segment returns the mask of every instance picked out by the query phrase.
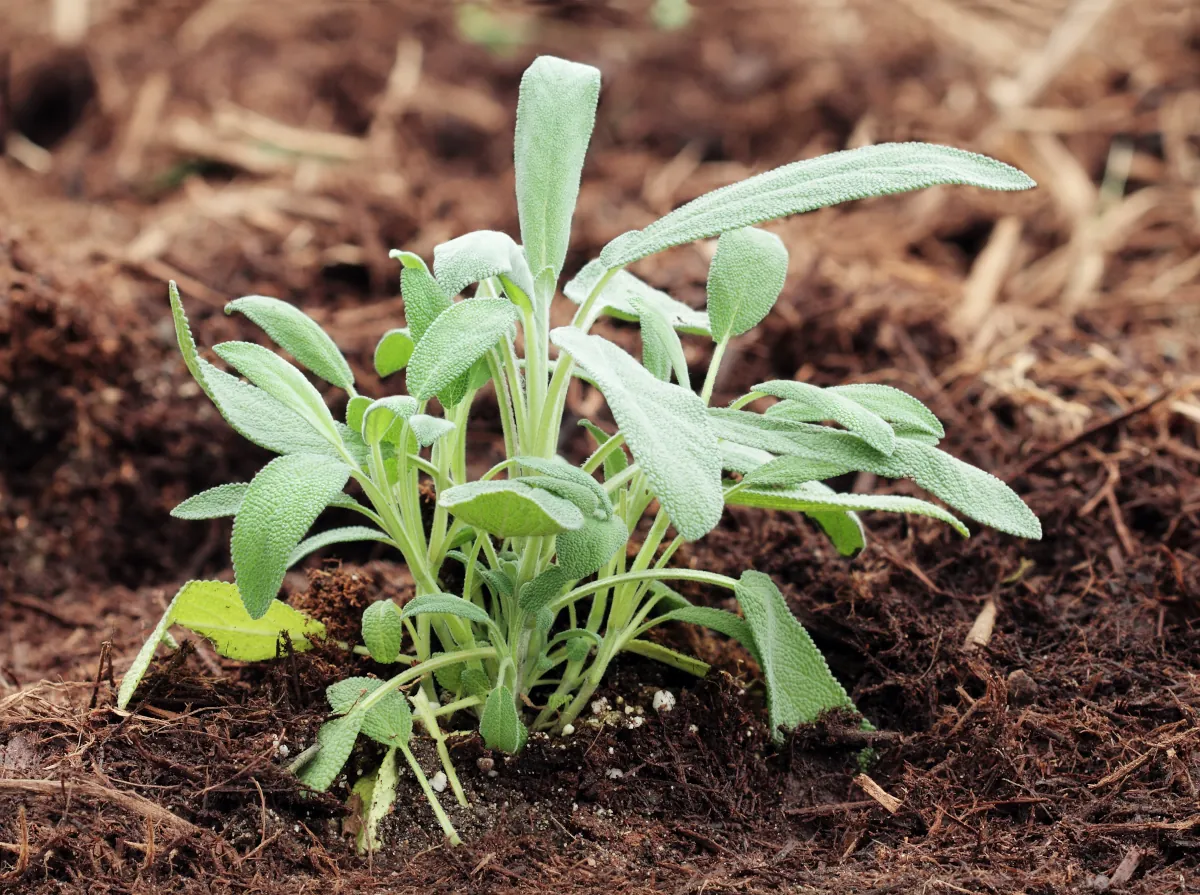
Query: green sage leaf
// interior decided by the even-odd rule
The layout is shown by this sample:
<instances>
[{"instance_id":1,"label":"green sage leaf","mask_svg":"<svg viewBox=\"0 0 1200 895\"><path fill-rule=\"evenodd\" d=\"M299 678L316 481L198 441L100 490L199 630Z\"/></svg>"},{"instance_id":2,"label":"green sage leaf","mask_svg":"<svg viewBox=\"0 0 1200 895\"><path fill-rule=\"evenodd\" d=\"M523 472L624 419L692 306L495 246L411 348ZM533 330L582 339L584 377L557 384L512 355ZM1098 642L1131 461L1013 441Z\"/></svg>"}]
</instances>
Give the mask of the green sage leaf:
<instances>
[{"instance_id":1,"label":"green sage leaf","mask_svg":"<svg viewBox=\"0 0 1200 895\"><path fill-rule=\"evenodd\" d=\"M347 391L353 391L354 376L345 358L334 342L314 320L290 303L269 297L256 295L243 297L228 303L225 308L225 314L242 313L259 326L281 347L290 354L301 364L323 380Z\"/></svg>"},{"instance_id":2,"label":"green sage leaf","mask_svg":"<svg viewBox=\"0 0 1200 895\"><path fill-rule=\"evenodd\" d=\"M467 286L494 277L499 278L513 303L530 305L534 294L534 278L524 252L508 235L497 231L475 231L436 246L434 250L434 276L446 295L453 296L463 291Z\"/></svg>"},{"instance_id":3,"label":"green sage leaf","mask_svg":"<svg viewBox=\"0 0 1200 895\"><path fill-rule=\"evenodd\" d=\"M806 422L817 422L829 419L837 422L861 438L875 450L890 455L895 447L895 434L888 422L848 396L831 389L823 389L807 383L781 380L759 383L752 390L786 400L789 406L788 419Z\"/></svg>"},{"instance_id":4,"label":"green sage leaf","mask_svg":"<svg viewBox=\"0 0 1200 895\"><path fill-rule=\"evenodd\" d=\"M588 518L579 530L559 534L556 539L557 562L571 579L581 579L596 572L624 547L629 537L629 531L623 519L614 514L607 519Z\"/></svg>"},{"instance_id":5,"label":"green sage leaf","mask_svg":"<svg viewBox=\"0 0 1200 895\"><path fill-rule=\"evenodd\" d=\"M393 690L387 693L374 705L364 713L360 732L383 745L392 747L409 744L413 728L411 710L403 693ZM375 678L353 677L332 684L326 690L326 698L334 714L347 715L354 713L365 698L379 689L384 682Z\"/></svg>"},{"instance_id":6,"label":"green sage leaf","mask_svg":"<svg viewBox=\"0 0 1200 895\"><path fill-rule=\"evenodd\" d=\"M394 663L399 655L404 632L400 615L393 601L385 598L372 603L363 613L361 627L363 640L373 660L386 664Z\"/></svg>"},{"instance_id":7,"label":"green sage leaf","mask_svg":"<svg viewBox=\"0 0 1200 895\"><path fill-rule=\"evenodd\" d=\"M495 624L485 611L473 603L458 596L447 593L433 593L419 596L408 602L399 613L402 620L421 614L446 614L462 618L481 624L491 626Z\"/></svg>"},{"instance_id":8,"label":"green sage leaf","mask_svg":"<svg viewBox=\"0 0 1200 895\"><path fill-rule=\"evenodd\" d=\"M415 342L408 328L390 329L380 340L376 348L373 361L377 374L381 377L387 377L405 368L409 361L415 346Z\"/></svg>"},{"instance_id":9,"label":"green sage leaf","mask_svg":"<svg viewBox=\"0 0 1200 895\"><path fill-rule=\"evenodd\" d=\"M365 712L353 711L347 715L333 719L322 725L317 734L318 753L298 772L298 779L313 790L324 791L329 788L343 768L351 753L365 719Z\"/></svg>"},{"instance_id":10,"label":"green sage leaf","mask_svg":"<svg viewBox=\"0 0 1200 895\"><path fill-rule=\"evenodd\" d=\"M438 502L463 522L475 528L502 537L524 537L553 535L580 528L584 522L584 515L573 503L539 488L535 488L515 480L473 482L450 488L439 494Z\"/></svg>"},{"instance_id":11,"label":"green sage leaf","mask_svg":"<svg viewBox=\"0 0 1200 895\"><path fill-rule=\"evenodd\" d=\"M500 341L508 337L519 316L514 304L502 299L473 298L454 305L437 318L414 350L408 366L408 387L411 394L419 400L426 400L440 393L469 372L472 366Z\"/></svg>"},{"instance_id":12,"label":"green sage leaf","mask_svg":"<svg viewBox=\"0 0 1200 895\"><path fill-rule=\"evenodd\" d=\"M181 519L192 520L203 520L231 516L235 515L242 502L245 492L248 487L247 483L231 483L214 487L191 497L182 502L171 511L171 516Z\"/></svg>"},{"instance_id":13,"label":"green sage leaf","mask_svg":"<svg viewBox=\"0 0 1200 895\"><path fill-rule=\"evenodd\" d=\"M373 541L397 547L391 538L380 530L365 526L346 526L325 531L302 540L291 552L287 561L287 568L292 567L317 550L336 544Z\"/></svg>"},{"instance_id":14,"label":"green sage leaf","mask_svg":"<svg viewBox=\"0 0 1200 895\"><path fill-rule=\"evenodd\" d=\"M599 313L626 321L635 322L639 321L639 313L635 305L635 300L644 306L655 308L679 332L707 336L711 335L708 313L694 309L646 283L627 271L621 270L614 274L603 288L598 299ZM563 288L564 295L576 304L582 304L608 269L598 259L589 263Z\"/></svg>"},{"instance_id":15,"label":"green sage leaf","mask_svg":"<svg viewBox=\"0 0 1200 895\"><path fill-rule=\"evenodd\" d=\"M718 242L717 250L710 266L707 285L708 311L713 340L719 342L743 334L758 325L769 313L782 291L788 270L788 253L778 236L763 230L749 227L723 233Z\"/></svg>"},{"instance_id":16,"label":"green sage leaf","mask_svg":"<svg viewBox=\"0 0 1200 895\"><path fill-rule=\"evenodd\" d=\"M519 717L512 693L507 687L497 687L488 694L480 720L480 733L487 747L510 754L515 754L521 750L527 738L527 732Z\"/></svg>"}]
</instances>

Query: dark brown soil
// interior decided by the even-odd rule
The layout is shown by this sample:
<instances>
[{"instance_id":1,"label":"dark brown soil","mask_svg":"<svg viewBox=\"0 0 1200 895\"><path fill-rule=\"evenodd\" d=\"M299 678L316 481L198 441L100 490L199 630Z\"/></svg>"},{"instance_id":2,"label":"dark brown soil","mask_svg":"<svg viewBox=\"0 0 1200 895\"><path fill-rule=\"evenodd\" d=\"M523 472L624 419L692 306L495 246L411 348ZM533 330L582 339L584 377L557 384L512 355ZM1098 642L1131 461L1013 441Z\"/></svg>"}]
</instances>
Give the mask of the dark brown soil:
<instances>
[{"instance_id":1,"label":"dark brown soil","mask_svg":"<svg viewBox=\"0 0 1200 895\"><path fill-rule=\"evenodd\" d=\"M36 3L13 10L0 37L0 136L10 135L0 166L0 892L990 892L1200 891L1200 227L1200 20L1187 2L1120 3L1036 84L1045 50L1086 25L1062 3L695 4L692 24L676 33L656 29L649 3L499 5L492 49L463 37L464 18L441 4L236 4L97 2L81 45L49 30ZM843 561L798 517L737 511L679 561L734 574L748 566L772 574L878 732L867 736L835 716L773 748L752 663L737 647L697 630L665 635L715 665L700 683L640 659L620 663L604 691L620 722L543 740L487 776L478 738L451 742L473 808L453 815L468 844L447 848L415 783L405 779L382 853L355 856L342 784L328 797L301 793L285 768L322 722L322 687L342 675L380 670L331 650L245 667L217 658L202 641L155 665L129 718L113 712L113 687L172 592L188 577L228 575L227 524L174 522L169 507L205 487L250 476L265 456L227 430L187 377L173 344L163 280L178 278L204 344L250 331L218 310L227 298L257 291L298 301L334 331L369 392L382 393L369 368L373 343L400 313L390 247L421 251L470 228L515 229L509 137L519 73L537 51L572 56L602 66L606 87L567 266L576 268L610 238L705 190L774 164L863 142L928 138L987 151L1028 168L1043 186L1022 196L946 190L857 204L778 224L793 256L790 284L769 322L734 346L717 400L770 376L895 383L927 401L947 423L949 450L1008 479L1041 517L1047 536L1034 544L983 531L965 542L927 522L872 518L869 550ZM289 577L284 590L347 638L364 603L410 589L408 573L379 552L355 548ZM638 272L687 301L703 300L704 247L649 258ZM476 463L495 462L494 420L483 414ZM657 716L649 702L660 687L679 694L675 711ZM1014 74L1021 100L1006 112L993 102ZM976 621L995 612L991 635L967 643ZM571 411L595 416L600 402L581 391ZM904 490L866 477L839 486Z\"/></svg>"}]
</instances>

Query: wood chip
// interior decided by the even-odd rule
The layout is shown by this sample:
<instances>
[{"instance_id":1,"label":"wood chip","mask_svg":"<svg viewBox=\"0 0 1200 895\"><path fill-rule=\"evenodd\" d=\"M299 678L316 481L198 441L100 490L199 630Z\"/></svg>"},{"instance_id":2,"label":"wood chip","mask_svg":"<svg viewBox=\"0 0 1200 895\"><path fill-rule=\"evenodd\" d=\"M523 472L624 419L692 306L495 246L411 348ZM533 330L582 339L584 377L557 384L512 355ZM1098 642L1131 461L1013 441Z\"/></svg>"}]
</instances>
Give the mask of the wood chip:
<instances>
[{"instance_id":1,"label":"wood chip","mask_svg":"<svg viewBox=\"0 0 1200 895\"><path fill-rule=\"evenodd\" d=\"M992 598L988 598L981 609L965 639L963 647L964 651L972 651L978 648L987 646L991 639L997 614L997 607L995 602Z\"/></svg>"},{"instance_id":2,"label":"wood chip","mask_svg":"<svg viewBox=\"0 0 1200 895\"><path fill-rule=\"evenodd\" d=\"M887 792L866 774L860 774L854 777L854 782L860 786L864 792L878 803L891 814L896 814L903 802Z\"/></svg>"}]
</instances>

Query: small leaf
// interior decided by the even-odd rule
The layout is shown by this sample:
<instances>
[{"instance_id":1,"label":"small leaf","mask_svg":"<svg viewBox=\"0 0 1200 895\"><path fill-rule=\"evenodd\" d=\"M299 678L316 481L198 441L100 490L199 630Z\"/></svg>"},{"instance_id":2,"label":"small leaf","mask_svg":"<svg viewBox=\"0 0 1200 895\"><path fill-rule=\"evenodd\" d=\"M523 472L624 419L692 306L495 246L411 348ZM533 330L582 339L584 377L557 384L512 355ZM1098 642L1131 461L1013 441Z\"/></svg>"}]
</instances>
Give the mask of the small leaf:
<instances>
[{"instance_id":1,"label":"small leaf","mask_svg":"<svg viewBox=\"0 0 1200 895\"><path fill-rule=\"evenodd\" d=\"M373 403L371 398L359 395L356 395L348 401L346 409L346 423L349 428L355 432L361 433L362 427L363 417L367 408Z\"/></svg>"},{"instance_id":2,"label":"small leaf","mask_svg":"<svg viewBox=\"0 0 1200 895\"><path fill-rule=\"evenodd\" d=\"M500 299L474 298L454 305L439 316L416 347L408 365L408 387L411 394L419 400L426 400L438 394L470 371L471 367L495 345L507 337L519 316L517 309L508 301Z\"/></svg>"},{"instance_id":3,"label":"small leaf","mask_svg":"<svg viewBox=\"0 0 1200 895\"><path fill-rule=\"evenodd\" d=\"M361 727L361 733L386 746L407 745L411 738L413 727L411 711L406 698L398 691L390 690L374 705L365 711ZM374 678L353 677L331 684L326 690L326 698L335 714L346 715L354 713L365 698L379 689L384 682Z\"/></svg>"},{"instance_id":4,"label":"small leaf","mask_svg":"<svg viewBox=\"0 0 1200 895\"><path fill-rule=\"evenodd\" d=\"M514 141L516 191L522 238L533 271L550 266L556 278L561 269L567 252L573 214L579 190L582 167L593 128L600 89L600 72L596 68L548 56L539 56L526 70L521 81Z\"/></svg>"},{"instance_id":5,"label":"small leaf","mask_svg":"<svg viewBox=\"0 0 1200 895\"><path fill-rule=\"evenodd\" d=\"M534 280L524 252L507 234L495 231L475 231L436 246L434 250L434 276L446 295L453 296L463 291L467 286L494 277L500 278L511 301L520 304L530 304L534 293Z\"/></svg>"},{"instance_id":6,"label":"small leaf","mask_svg":"<svg viewBox=\"0 0 1200 895\"><path fill-rule=\"evenodd\" d=\"M415 344L408 328L396 328L390 330L382 337L377 345L374 356L374 364L377 374L381 377L387 377L405 368L410 360Z\"/></svg>"},{"instance_id":7,"label":"small leaf","mask_svg":"<svg viewBox=\"0 0 1200 895\"><path fill-rule=\"evenodd\" d=\"M412 340L416 344L420 343L428 329L439 316L452 306L451 296L446 294L420 258L410 253L392 252L391 257L399 257L405 265L401 273L401 288L404 301L405 317Z\"/></svg>"},{"instance_id":8,"label":"small leaf","mask_svg":"<svg viewBox=\"0 0 1200 895\"><path fill-rule=\"evenodd\" d=\"M247 483L231 483L213 487L182 502L171 511L171 517L189 520L203 520L231 516L235 515L242 502L245 492L248 487Z\"/></svg>"},{"instance_id":9,"label":"small leaf","mask_svg":"<svg viewBox=\"0 0 1200 895\"><path fill-rule=\"evenodd\" d=\"M796 162L707 193L677 209L643 229L624 233L605 246L599 258L605 269L619 268L664 249L787 216L856 199L915 190L941 184L961 184L999 190L1024 190L1036 185L1030 178L1014 168L987 157L949 147L920 143L891 143L863 147Z\"/></svg>"},{"instance_id":10,"label":"small leaf","mask_svg":"<svg viewBox=\"0 0 1200 895\"><path fill-rule=\"evenodd\" d=\"M290 354L302 365L327 382L348 391L353 389L354 376L346 360L334 342L314 320L293 305L275 298L263 296L247 296L228 303L225 308L226 315L239 311L259 326L281 347Z\"/></svg>"},{"instance_id":11,"label":"small leaf","mask_svg":"<svg viewBox=\"0 0 1200 895\"><path fill-rule=\"evenodd\" d=\"M320 727L317 736L318 753L298 772L298 779L313 790L325 791L338 776L349 757L364 721L365 712L355 711L327 722Z\"/></svg>"},{"instance_id":12,"label":"small leaf","mask_svg":"<svg viewBox=\"0 0 1200 895\"><path fill-rule=\"evenodd\" d=\"M598 336L590 336L572 328L558 328L551 333L551 341L570 354L604 394L614 418L625 437L635 459L645 471L654 492L680 534L692 541L709 532L719 521L723 506L717 438L708 421L704 404L696 394L675 385L658 381L626 352Z\"/></svg>"},{"instance_id":13,"label":"small leaf","mask_svg":"<svg viewBox=\"0 0 1200 895\"><path fill-rule=\"evenodd\" d=\"M687 389L691 388L688 368L681 341L667 319L655 308L646 304L640 298L634 296L631 300L640 317L643 349L643 364L657 379L669 382L673 371L678 384Z\"/></svg>"},{"instance_id":14,"label":"small leaf","mask_svg":"<svg viewBox=\"0 0 1200 895\"><path fill-rule=\"evenodd\" d=\"M537 615L562 593L563 589L570 579L563 569L555 565L551 565L523 586L520 593L518 604L521 610L530 615Z\"/></svg>"},{"instance_id":15,"label":"small leaf","mask_svg":"<svg viewBox=\"0 0 1200 895\"><path fill-rule=\"evenodd\" d=\"M812 722L824 711L837 708L856 709L844 688L832 675L825 660L803 627L790 612L782 595L768 576L752 571L743 572L735 592L752 634L757 650L757 658L766 681L770 727L775 742L782 742L781 726L791 731L799 724Z\"/></svg>"},{"instance_id":16,"label":"small leaf","mask_svg":"<svg viewBox=\"0 0 1200 895\"><path fill-rule=\"evenodd\" d=\"M390 396L373 401L364 411L361 430L362 436L368 444L379 444L393 430L393 426L412 417L418 407L418 400L408 396Z\"/></svg>"},{"instance_id":17,"label":"small leaf","mask_svg":"<svg viewBox=\"0 0 1200 895\"><path fill-rule=\"evenodd\" d=\"M581 635L568 638L565 644L565 650L569 661L576 663L583 662L590 653L593 645L591 640L588 637Z\"/></svg>"},{"instance_id":18,"label":"small leaf","mask_svg":"<svg viewBox=\"0 0 1200 895\"><path fill-rule=\"evenodd\" d=\"M869 445L882 453L890 455L895 448L895 435L888 422L842 393L817 387L807 383L788 381L771 381L756 385L752 390L786 400L788 407L787 419L804 422L819 422L823 420L833 420L860 437Z\"/></svg>"},{"instance_id":19,"label":"small leaf","mask_svg":"<svg viewBox=\"0 0 1200 895\"><path fill-rule=\"evenodd\" d=\"M362 637L373 660L388 665L396 661L396 657L400 655L400 645L404 638L404 627L395 603L388 599L377 600L365 609L362 618Z\"/></svg>"},{"instance_id":20,"label":"small leaf","mask_svg":"<svg viewBox=\"0 0 1200 895\"><path fill-rule=\"evenodd\" d=\"M400 614L402 620L421 614L447 614L485 625L495 624L484 610L467 600L449 593L433 593L419 596L408 602L403 608Z\"/></svg>"},{"instance_id":21,"label":"small leaf","mask_svg":"<svg viewBox=\"0 0 1200 895\"><path fill-rule=\"evenodd\" d=\"M396 545L388 535L377 529L365 526L346 526L328 530L302 540L293 550L287 559L287 567L291 568L317 550L336 544L372 541L383 543L396 548Z\"/></svg>"},{"instance_id":22,"label":"small leaf","mask_svg":"<svg viewBox=\"0 0 1200 895\"><path fill-rule=\"evenodd\" d=\"M409 420L410 429L417 444L421 447L429 447L443 437L455 430L455 424L443 418L422 414L414 414Z\"/></svg>"},{"instance_id":23,"label":"small leaf","mask_svg":"<svg viewBox=\"0 0 1200 895\"><path fill-rule=\"evenodd\" d=\"M469 696L474 696L482 699L486 698L491 687L491 683L486 672L479 668L468 667L462 669L460 680L463 694Z\"/></svg>"},{"instance_id":24,"label":"small leaf","mask_svg":"<svg viewBox=\"0 0 1200 895\"><path fill-rule=\"evenodd\" d=\"M579 530L558 535L556 541L557 562L571 579L581 579L596 572L624 547L629 537L629 532L623 519L616 514L607 519L588 518Z\"/></svg>"},{"instance_id":25,"label":"small leaf","mask_svg":"<svg viewBox=\"0 0 1200 895\"><path fill-rule=\"evenodd\" d=\"M398 782L398 767L397 750L393 748L386 752L377 771L373 774L363 777L356 783L353 791L362 801L362 826L357 835L356 844L360 854L376 851L384 846L380 834L380 825L394 807Z\"/></svg>"},{"instance_id":26,"label":"small leaf","mask_svg":"<svg viewBox=\"0 0 1200 895\"><path fill-rule=\"evenodd\" d=\"M788 253L778 236L763 230L750 227L726 232L721 236L709 272L707 285L708 313L714 342L722 342L751 330L767 316L783 289L788 267Z\"/></svg>"},{"instance_id":27,"label":"small leaf","mask_svg":"<svg viewBox=\"0 0 1200 895\"><path fill-rule=\"evenodd\" d=\"M552 535L580 528L584 521L583 515L575 505L542 489L534 488L517 481L475 481L448 489L439 495L438 502L466 524L501 537L523 537Z\"/></svg>"},{"instance_id":28,"label":"small leaf","mask_svg":"<svg viewBox=\"0 0 1200 895\"><path fill-rule=\"evenodd\" d=\"M693 308L652 287L632 274L622 270L613 275L603 289L598 300L601 314L636 323L639 319L639 313L635 306L635 299L644 306L653 307L678 331L695 335L709 336L711 332L707 313ZM564 295L576 304L581 305L607 269L596 259L584 267L564 288Z\"/></svg>"},{"instance_id":29,"label":"small leaf","mask_svg":"<svg viewBox=\"0 0 1200 895\"><path fill-rule=\"evenodd\" d=\"M936 416L921 402L900 389L874 384L851 384L832 387L828 391L847 397L889 422L913 431L927 434L939 440L945 436L944 428Z\"/></svg>"},{"instance_id":30,"label":"small leaf","mask_svg":"<svg viewBox=\"0 0 1200 895\"><path fill-rule=\"evenodd\" d=\"M577 507L586 519L597 512L601 515L607 515L609 510L600 510L595 493L591 488L569 481L551 476L540 475L536 476L523 476L513 481L541 489L570 502Z\"/></svg>"},{"instance_id":31,"label":"small leaf","mask_svg":"<svg viewBox=\"0 0 1200 895\"><path fill-rule=\"evenodd\" d=\"M527 737L527 732L519 717L511 691L506 687L497 687L488 694L480 720L480 733L487 747L510 754L515 754L521 750Z\"/></svg>"},{"instance_id":32,"label":"small leaf","mask_svg":"<svg viewBox=\"0 0 1200 895\"><path fill-rule=\"evenodd\" d=\"M820 526L841 556L854 556L866 546L866 533L861 521L855 512L825 511L806 511L806 515ZM806 489L818 494L835 494L834 490L819 482L809 482Z\"/></svg>"},{"instance_id":33,"label":"small leaf","mask_svg":"<svg viewBox=\"0 0 1200 895\"><path fill-rule=\"evenodd\" d=\"M275 658L286 640L296 652L310 649L312 639L324 638L325 630L322 624L282 602L274 601L262 617L255 619L248 614L235 585L223 582L199 581L186 584L173 602L173 622L208 639L219 654L227 658L245 661L258 661Z\"/></svg>"},{"instance_id":34,"label":"small leaf","mask_svg":"<svg viewBox=\"0 0 1200 895\"><path fill-rule=\"evenodd\" d=\"M250 483L234 522L231 551L236 580L247 609L253 618L261 618L271 606L282 583L290 555L318 515L341 491L349 477L350 469L343 464L318 456L295 454L276 458L266 465Z\"/></svg>"},{"instance_id":35,"label":"small leaf","mask_svg":"<svg viewBox=\"0 0 1200 895\"><path fill-rule=\"evenodd\" d=\"M281 402L301 417L335 445L340 442L333 418L320 393L296 368L265 347L245 342L227 342L216 345L213 350L253 384Z\"/></svg>"}]
</instances>

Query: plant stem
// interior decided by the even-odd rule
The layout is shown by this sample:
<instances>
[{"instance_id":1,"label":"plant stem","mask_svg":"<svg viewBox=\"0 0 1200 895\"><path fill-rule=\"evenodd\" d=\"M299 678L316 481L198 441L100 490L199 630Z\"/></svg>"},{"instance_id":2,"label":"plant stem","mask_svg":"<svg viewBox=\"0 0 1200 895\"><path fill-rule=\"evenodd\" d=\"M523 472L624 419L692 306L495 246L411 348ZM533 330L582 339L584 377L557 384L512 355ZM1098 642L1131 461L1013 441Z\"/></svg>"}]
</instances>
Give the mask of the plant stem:
<instances>
[{"instance_id":1,"label":"plant stem","mask_svg":"<svg viewBox=\"0 0 1200 895\"><path fill-rule=\"evenodd\" d=\"M705 405L709 404L723 357L729 343L728 336L716 342L710 362L700 396Z\"/></svg>"},{"instance_id":2,"label":"plant stem","mask_svg":"<svg viewBox=\"0 0 1200 895\"><path fill-rule=\"evenodd\" d=\"M449 818L445 813L430 784L415 757L407 745L399 745L398 747L404 755L419 783L442 829L452 845L461 845L461 840Z\"/></svg>"},{"instance_id":3,"label":"plant stem","mask_svg":"<svg viewBox=\"0 0 1200 895\"><path fill-rule=\"evenodd\" d=\"M599 590L613 587L626 582L641 581L672 580L694 581L734 590L738 584L737 580L720 574L698 570L669 568L667 569L652 569L636 572L629 572L581 585L556 599L550 606L551 612L556 612L587 595Z\"/></svg>"}]
</instances>

